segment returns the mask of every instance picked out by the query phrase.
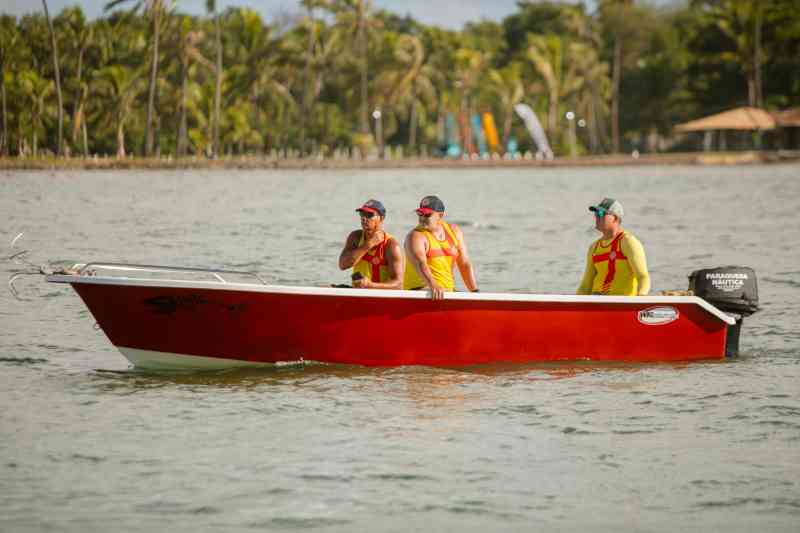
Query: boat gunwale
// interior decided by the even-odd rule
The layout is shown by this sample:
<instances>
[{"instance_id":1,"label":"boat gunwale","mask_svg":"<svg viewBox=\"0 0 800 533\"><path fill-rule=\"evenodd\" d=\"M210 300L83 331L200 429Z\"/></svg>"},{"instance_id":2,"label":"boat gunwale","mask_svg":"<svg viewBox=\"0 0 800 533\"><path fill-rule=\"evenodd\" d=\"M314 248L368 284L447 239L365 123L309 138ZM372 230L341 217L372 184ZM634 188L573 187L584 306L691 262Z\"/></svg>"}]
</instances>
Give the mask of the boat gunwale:
<instances>
[{"instance_id":1,"label":"boat gunwale","mask_svg":"<svg viewBox=\"0 0 800 533\"><path fill-rule=\"evenodd\" d=\"M66 274L53 274L46 276L46 281L56 283L108 285L143 287L219 290L294 295L327 296L342 296L362 298L419 299L430 299L429 291L389 290L368 290L353 288L271 285L209 281L101 276L93 276ZM684 304L698 305L707 312L729 325L735 325L735 319L698 296L614 296L561 294L466 292L445 292L444 300L555 303L625 304L647 305Z\"/></svg>"}]
</instances>

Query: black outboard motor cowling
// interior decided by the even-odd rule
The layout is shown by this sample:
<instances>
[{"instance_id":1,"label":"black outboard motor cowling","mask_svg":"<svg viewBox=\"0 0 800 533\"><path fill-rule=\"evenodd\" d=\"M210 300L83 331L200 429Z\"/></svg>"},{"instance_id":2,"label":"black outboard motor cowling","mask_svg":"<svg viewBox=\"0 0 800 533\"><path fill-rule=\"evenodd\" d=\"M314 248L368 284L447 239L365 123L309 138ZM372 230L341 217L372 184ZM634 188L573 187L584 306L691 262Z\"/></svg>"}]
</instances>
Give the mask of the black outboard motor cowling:
<instances>
[{"instance_id":1,"label":"black outboard motor cowling","mask_svg":"<svg viewBox=\"0 0 800 533\"><path fill-rule=\"evenodd\" d=\"M751 315L759 310L759 306L756 276L754 270L748 267L734 266L728 266L708 269L702 269L692 272L689 277L689 289L697 296L707 301L719 309L734 316L737 324L729 326L726 344L726 356L733 356L738 355L739 334L743 317Z\"/></svg>"},{"instance_id":2,"label":"black outboard motor cowling","mask_svg":"<svg viewBox=\"0 0 800 533\"><path fill-rule=\"evenodd\" d=\"M689 275L689 288L695 294L725 312L748 316L759 310L757 284L755 272L750 267L730 266L696 270Z\"/></svg>"}]
</instances>

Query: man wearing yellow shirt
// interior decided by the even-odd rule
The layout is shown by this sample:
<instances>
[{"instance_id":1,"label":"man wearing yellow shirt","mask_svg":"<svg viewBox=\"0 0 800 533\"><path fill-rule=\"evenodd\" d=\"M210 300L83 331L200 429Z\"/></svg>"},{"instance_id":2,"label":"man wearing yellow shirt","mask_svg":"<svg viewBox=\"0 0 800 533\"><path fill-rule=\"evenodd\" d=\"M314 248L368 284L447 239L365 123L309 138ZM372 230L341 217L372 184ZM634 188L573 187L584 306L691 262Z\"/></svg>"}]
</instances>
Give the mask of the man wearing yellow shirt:
<instances>
[{"instance_id":1,"label":"man wearing yellow shirt","mask_svg":"<svg viewBox=\"0 0 800 533\"><path fill-rule=\"evenodd\" d=\"M458 267L465 286L470 292L479 292L473 266L469 257L466 243L462 230L456 225L449 224L443 220L445 213L444 203L435 195L423 197L416 211L418 218L418 225L410 231L405 240L405 246L408 262L404 276L403 289L414 290L429 287L432 299L442 299L444 294L455 289L454 267Z\"/></svg>"},{"instance_id":2,"label":"man wearing yellow shirt","mask_svg":"<svg viewBox=\"0 0 800 533\"><path fill-rule=\"evenodd\" d=\"M588 250L584 275L576 294L620 295L631 296L648 294L650 290L650 279L647 267L645 252L639 240L633 235L622 228L623 207L620 202L612 198L604 198L599 204L589 207L595 218L595 227L603 236L593 243Z\"/></svg>"}]
</instances>

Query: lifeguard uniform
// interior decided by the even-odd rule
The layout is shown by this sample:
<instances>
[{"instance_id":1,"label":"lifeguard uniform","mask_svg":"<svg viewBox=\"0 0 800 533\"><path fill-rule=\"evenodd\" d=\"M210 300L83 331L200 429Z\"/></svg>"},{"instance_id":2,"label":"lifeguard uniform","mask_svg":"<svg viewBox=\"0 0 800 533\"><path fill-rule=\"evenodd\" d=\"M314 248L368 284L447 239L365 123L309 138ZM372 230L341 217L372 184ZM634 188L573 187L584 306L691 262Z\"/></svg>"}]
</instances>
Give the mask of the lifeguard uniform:
<instances>
[{"instance_id":1,"label":"lifeguard uniform","mask_svg":"<svg viewBox=\"0 0 800 533\"><path fill-rule=\"evenodd\" d=\"M450 225L442 221L445 235L444 240L439 240L426 228L419 226L413 231L421 232L428 240L428 250L426 256L427 264L436 283L447 291L453 291L455 287L455 279L453 273L454 263L459 254L459 241ZM405 271L403 289L414 290L423 288L428 284L413 265L408 265Z\"/></svg>"},{"instance_id":2,"label":"lifeguard uniform","mask_svg":"<svg viewBox=\"0 0 800 533\"><path fill-rule=\"evenodd\" d=\"M384 240L364 254L358 262L353 266L352 273L360 273L363 277L375 282L387 282L390 278L390 274L385 254L386 249L392 236L388 233L384 231ZM366 238L362 230L358 245L359 246L364 244Z\"/></svg>"},{"instance_id":3,"label":"lifeguard uniform","mask_svg":"<svg viewBox=\"0 0 800 533\"><path fill-rule=\"evenodd\" d=\"M617 295L631 296L648 293L650 288L645 254L643 247L638 239L630 233L624 231L608 242L600 238L590 246L588 251L585 272L577 293L582 294ZM640 279L644 280L644 284L640 287Z\"/></svg>"}]
</instances>

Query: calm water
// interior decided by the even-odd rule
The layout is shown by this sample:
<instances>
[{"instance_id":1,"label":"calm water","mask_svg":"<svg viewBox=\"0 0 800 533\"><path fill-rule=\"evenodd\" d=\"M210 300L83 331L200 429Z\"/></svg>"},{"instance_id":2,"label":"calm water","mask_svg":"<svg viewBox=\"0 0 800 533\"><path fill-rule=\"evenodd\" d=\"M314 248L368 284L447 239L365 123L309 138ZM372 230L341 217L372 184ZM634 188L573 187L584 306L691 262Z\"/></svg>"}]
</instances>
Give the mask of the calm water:
<instances>
[{"instance_id":1,"label":"calm water","mask_svg":"<svg viewBox=\"0 0 800 533\"><path fill-rule=\"evenodd\" d=\"M103 335L71 289L29 276L16 284L28 301L18 302L0 289L0 531L233 531L258 530L381 531L800 531L800 166L722 168L677 167L604 169L383 171L0 173L0 242L6 244L19 232L33 262L105 260L257 270L276 283L312 285L346 281L335 262L347 232L356 227L355 207L374 195L387 205L389 231L402 237L415 220L412 211L422 194L440 194L452 220L462 224L483 291L572 292L580 279L586 247L594 237L588 204L614 194L626 206L626 224L645 244L655 290L685 288L690 270L732 263L755 268L764 310L744 322L741 357L729 361L681 365L538 365L443 369L418 368L376 369L314 365L247 373L147 374L132 371ZM0 262L4 281L18 266Z\"/></svg>"}]
</instances>

